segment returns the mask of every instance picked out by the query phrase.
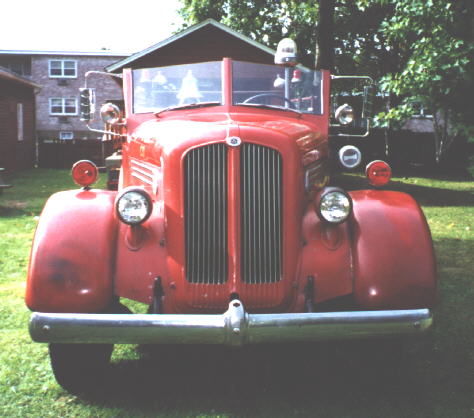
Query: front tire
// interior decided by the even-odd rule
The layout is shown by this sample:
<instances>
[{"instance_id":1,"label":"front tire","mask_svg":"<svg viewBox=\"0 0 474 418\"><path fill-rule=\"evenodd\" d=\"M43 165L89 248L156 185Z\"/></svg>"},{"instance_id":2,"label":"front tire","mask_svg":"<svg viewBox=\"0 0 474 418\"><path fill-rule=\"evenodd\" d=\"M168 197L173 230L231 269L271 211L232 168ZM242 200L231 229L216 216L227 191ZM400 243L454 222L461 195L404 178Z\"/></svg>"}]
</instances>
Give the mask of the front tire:
<instances>
[{"instance_id":1,"label":"front tire","mask_svg":"<svg viewBox=\"0 0 474 418\"><path fill-rule=\"evenodd\" d=\"M66 390L73 394L90 396L100 394L107 386L107 379L110 362L114 344L71 344L51 343L49 346L49 352L52 369L57 382ZM103 313L131 314L131 311L125 306L116 301L107 309Z\"/></svg>"},{"instance_id":2,"label":"front tire","mask_svg":"<svg viewBox=\"0 0 474 418\"><path fill-rule=\"evenodd\" d=\"M65 389L72 394L85 395L94 395L101 391L105 386L105 381L113 348L113 344L65 344L51 343L49 347L50 360L54 375L58 383Z\"/></svg>"}]
</instances>

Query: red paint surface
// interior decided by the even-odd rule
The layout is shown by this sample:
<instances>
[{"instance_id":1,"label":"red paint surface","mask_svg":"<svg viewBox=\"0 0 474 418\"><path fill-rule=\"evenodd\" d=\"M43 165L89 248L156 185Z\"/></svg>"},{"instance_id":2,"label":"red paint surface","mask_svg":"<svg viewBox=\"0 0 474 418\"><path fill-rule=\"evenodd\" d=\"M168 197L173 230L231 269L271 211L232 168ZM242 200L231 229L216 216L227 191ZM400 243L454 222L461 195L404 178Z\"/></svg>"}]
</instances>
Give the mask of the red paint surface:
<instances>
[{"instance_id":1,"label":"red paint surface","mask_svg":"<svg viewBox=\"0 0 474 418\"><path fill-rule=\"evenodd\" d=\"M74 190L55 194L48 200L38 223L31 253L27 284L26 303L31 310L46 312L97 312L107 307L113 296L112 277L117 222L114 218L114 204L115 192L93 190L87 191Z\"/></svg>"},{"instance_id":2,"label":"red paint surface","mask_svg":"<svg viewBox=\"0 0 474 418\"><path fill-rule=\"evenodd\" d=\"M403 309L431 307L436 303L436 279L435 260L430 233L424 217L418 205L409 195L397 192L366 190L351 193L354 201L354 213L352 226L355 276L355 297L361 306L376 309Z\"/></svg>"}]
</instances>

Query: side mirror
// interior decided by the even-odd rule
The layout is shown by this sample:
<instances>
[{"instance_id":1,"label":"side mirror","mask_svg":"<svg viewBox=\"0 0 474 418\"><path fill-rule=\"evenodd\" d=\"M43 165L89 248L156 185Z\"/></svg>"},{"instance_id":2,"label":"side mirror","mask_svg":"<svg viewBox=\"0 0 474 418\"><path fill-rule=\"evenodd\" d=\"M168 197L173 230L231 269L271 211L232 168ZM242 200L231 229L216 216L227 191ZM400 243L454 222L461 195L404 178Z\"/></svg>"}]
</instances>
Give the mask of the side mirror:
<instances>
[{"instance_id":1,"label":"side mirror","mask_svg":"<svg viewBox=\"0 0 474 418\"><path fill-rule=\"evenodd\" d=\"M95 107L95 90L91 88L80 88L80 121L90 122L94 119Z\"/></svg>"},{"instance_id":2,"label":"side mirror","mask_svg":"<svg viewBox=\"0 0 474 418\"><path fill-rule=\"evenodd\" d=\"M100 113L102 121L106 124L110 124L113 125L117 124L120 120L121 118L121 114L120 110L118 106L112 103L105 103L105 104L101 106Z\"/></svg>"}]
</instances>

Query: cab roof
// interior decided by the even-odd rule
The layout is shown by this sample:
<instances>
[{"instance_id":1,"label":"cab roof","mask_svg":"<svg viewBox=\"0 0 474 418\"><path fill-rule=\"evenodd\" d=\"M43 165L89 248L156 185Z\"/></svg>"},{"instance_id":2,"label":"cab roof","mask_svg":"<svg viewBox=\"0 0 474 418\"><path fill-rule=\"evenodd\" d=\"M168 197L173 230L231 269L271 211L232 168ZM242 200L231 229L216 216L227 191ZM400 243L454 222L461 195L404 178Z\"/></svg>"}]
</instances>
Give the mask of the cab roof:
<instances>
[{"instance_id":1,"label":"cab roof","mask_svg":"<svg viewBox=\"0 0 474 418\"><path fill-rule=\"evenodd\" d=\"M106 67L107 72L121 72L123 68L130 68L134 69L175 65L198 62L215 61L227 57L237 60L248 61L265 64L273 64L275 51L256 41L212 19L208 19L176 34L150 47Z\"/></svg>"}]
</instances>

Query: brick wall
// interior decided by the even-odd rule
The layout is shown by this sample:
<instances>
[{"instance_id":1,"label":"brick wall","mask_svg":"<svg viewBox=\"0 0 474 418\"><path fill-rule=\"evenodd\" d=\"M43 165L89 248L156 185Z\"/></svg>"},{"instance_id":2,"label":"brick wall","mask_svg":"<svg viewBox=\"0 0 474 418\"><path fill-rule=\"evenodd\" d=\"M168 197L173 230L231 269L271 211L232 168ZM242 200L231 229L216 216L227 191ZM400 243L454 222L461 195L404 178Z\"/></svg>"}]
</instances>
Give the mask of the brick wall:
<instances>
[{"instance_id":1,"label":"brick wall","mask_svg":"<svg viewBox=\"0 0 474 418\"><path fill-rule=\"evenodd\" d=\"M114 57L47 55L33 55L32 60L31 79L42 87L36 99L36 127L39 140L59 138L59 131L73 132L75 139L95 139L100 138L101 134L88 131L84 122L80 122L79 109L79 88L84 87L85 73L92 70L103 71L105 67L122 58ZM122 100L121 86L110 76L93 74L88 79L88 87L96 88L97 106L109 100ZM49 74L49 60L68 60L77 62L76 78L51 78ZM50 114L50 98L77 99L77 115L58 116ZM92 122L91 127L98 129L103 128L100 120ZM98 119L98 112L95 117Z\"/></svg>"}]
</instances>

